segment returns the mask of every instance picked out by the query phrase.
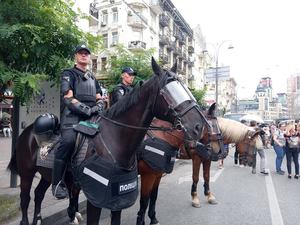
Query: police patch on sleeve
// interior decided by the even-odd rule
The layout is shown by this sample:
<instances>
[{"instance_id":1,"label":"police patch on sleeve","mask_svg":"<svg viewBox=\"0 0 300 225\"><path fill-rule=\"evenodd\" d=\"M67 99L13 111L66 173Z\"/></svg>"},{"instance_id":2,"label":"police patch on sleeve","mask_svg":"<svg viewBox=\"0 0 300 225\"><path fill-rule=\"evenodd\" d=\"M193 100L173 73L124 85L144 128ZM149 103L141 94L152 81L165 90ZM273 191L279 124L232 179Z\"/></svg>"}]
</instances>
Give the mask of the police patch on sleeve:
<instances>
[{"instance_id":1,"label":"police patch on sleeve","mask_svg":"<svg viewBox=\"0 0 300 225\"><path fill-rule=\"evenodd\" d=\"M119 89L119 91L123 96L125 93L123 89Z\"/></svg>"}]
</instances>

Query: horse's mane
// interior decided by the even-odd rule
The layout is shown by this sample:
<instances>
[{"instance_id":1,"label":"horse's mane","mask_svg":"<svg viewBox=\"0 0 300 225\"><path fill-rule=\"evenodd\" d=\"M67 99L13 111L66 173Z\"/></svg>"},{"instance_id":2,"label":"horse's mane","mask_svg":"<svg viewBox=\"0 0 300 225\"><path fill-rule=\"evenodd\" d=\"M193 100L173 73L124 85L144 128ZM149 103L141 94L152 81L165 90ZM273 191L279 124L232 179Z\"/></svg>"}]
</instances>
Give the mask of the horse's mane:
<instances>
[{"instance_id":1,"label":"horse's mane","mask_svg":"<svg viewBox=\"0 0 300 225\"><path fill-rule=\"evenodd\" d=\"M139 99L140 101L141 93L142 89L149 89L153 87L151 86L155 86L154 84L157 76L155 75L153 75L153 76L141 85L136 85L132 91L127 95L122 98L122 101L118 101L110 108L105 112L105 116L112 118L116 117L124 112L126 112L129 108L138 103Z\"/></svg>"},{"instance_id":2,"label":"horse's mane","mask_svg":"<svg viewBox=\"0 0 300 225\"><path fill-rule=\"evenodd\" d=\"M229 119L218 117L217 120L224 140L227 140L232 143L237 143L244 140L246 136L249 132L249 130L253 130L251 128L239 122Z\"/></svg>"}]
</instances>

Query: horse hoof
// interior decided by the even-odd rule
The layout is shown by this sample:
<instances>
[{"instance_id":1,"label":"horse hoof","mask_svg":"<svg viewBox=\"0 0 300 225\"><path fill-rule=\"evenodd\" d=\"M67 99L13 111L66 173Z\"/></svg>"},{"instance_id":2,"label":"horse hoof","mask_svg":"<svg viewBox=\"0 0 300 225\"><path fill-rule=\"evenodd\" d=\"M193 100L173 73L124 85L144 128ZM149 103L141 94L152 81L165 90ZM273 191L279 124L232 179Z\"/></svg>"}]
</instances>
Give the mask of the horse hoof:
<instances>
[{"instance_id":1,"label":"horse hoof","mask_svg":"<svg viewBox=\"0 0 300 225\"><path fill-rule=\"evenodd\" d=\"M219 203L215 200L217 199L208 199L208 203L214 205Z\"/></svg>"},{"instance_id":2,"label":"horse hoof","mask_svg":"<svg viewBox=\"0 0 300 225\"><path fill-rule=\"evenodd\" d=\"M79 222L83 221L83 218L81 213L80 212L76 212L75 215L75 216Z\"/></svg>"},{"instance_id":3,"label":"horse hoof","mask_svg":"<svg viewBox=\"0 0 300 225\"><path fill-rule=\"evenodd\" d=\"M69 223L69 225L79 225L79 222L77 218L75 216L74 220Z\"/></svg>"},{"instance_id":4,"label":"horse hoof","mask_svg":"<svg viewBox=\"0 0 300 225\"><path fill-rule=\"evenodd\" d=\"M198 203L192 202L192 206L196 208L200 208L200 206L201 208L200 203Z\"/></svg>"},{"instance_id":5,"label":"horse hoof","mask_svg":"<svg viewBox=\"0 0 300 225\"><path fill-rule=\"evenodd\" d=\"M218 203L215 197L211 192L210 194L207 198L209 204L214 204L212 205L217 204L218 204Z\"/></svg>"},{"instance_id":6,"label":"horse hoof","mask_svg":"<svg viewBox=\"0 0 300 225\"><path fill-rule=\"evenodd\" d=\"M198 197L197 196L193 196L192 199L192 206L196 208L200 208L200 201Z\"/></svg>"}]
</instances>

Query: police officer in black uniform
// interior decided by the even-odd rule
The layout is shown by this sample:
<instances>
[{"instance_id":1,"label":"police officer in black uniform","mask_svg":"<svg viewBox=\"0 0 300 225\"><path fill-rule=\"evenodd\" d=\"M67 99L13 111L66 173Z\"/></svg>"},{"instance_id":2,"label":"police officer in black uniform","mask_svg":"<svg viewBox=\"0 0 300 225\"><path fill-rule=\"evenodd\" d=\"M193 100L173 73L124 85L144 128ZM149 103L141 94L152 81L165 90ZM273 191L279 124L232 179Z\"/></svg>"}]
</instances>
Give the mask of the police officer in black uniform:
<instances>
[{"instance_id":1,"label":"police officer in black uniform","mask_svg":"<svg viewBox=\"0 0 300 225\"><path fill-rule=\"evenodd\" d=\"M64 185L63 178L67 163L69 161L74 149L76 137L76 133L73 128L79 121L87 119L103 110L103 101L101 100L102 92L99 84L92 73L87 69L90 61L90 51L86 45L79 45L75 51L75 59L76 63L73 68L64 70L61 77L61 140L60 145L55 153L54 166L52 176L52 193L56 198L61 199L67 197L67 190Z\"/></svg>"},{"instance_id":2,"label":"police officer in black uniform","mask_svg":"<svg viewBox=\"0 0 300 225\"><path fill-rule=\"evenodd\" d=\"M124 68L123 68L121 76L122 78L122 82L120 83L113 89L111 101L111 105L112 105L118 101L121 98L127 94L133 89L132 85L134 80L135 73L133 69L130 67L126 67Z\"/></svg>"}]
</instances>

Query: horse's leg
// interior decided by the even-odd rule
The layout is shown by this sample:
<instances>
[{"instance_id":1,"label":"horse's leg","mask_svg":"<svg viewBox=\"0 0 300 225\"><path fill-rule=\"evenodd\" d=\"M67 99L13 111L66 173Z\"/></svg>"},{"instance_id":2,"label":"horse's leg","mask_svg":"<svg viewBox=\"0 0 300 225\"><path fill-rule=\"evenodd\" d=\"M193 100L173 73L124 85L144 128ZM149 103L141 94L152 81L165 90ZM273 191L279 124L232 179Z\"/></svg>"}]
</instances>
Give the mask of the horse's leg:
<instances>
[{"instance_id":1,"label":"horse's leg","mask_svg":"<svg viewBox=\"0 0 300 225\"><path fill-rule=\"evenodd\" d=\"M210 174L211 160L204 160L203 163L203 169L204 187L204 195L207 197L208 203L213 204L217 204L216 198L210 190L209 186L210 178Z\"/></svg>"},{"instance_id":2,"label":"horse's leg","mask_svg":"<svg viewBox=\"0 0 300 225\"><path fill-rule=\"evenodd\" d=\"M42 176L40 181L34 192L35 194L35 198L34 200L35 204L33 220L32 225L40 224L42 223L41 210L41 205L44 198L45 194L51 183L45 179L44 180L43 176Z\"/></svg>"},{"instance_id":3,"label":"horse's leg","mask_svg":"<svg viewBox=\"0 0 300 225\"><path fill-rule=\"evenodd\" d=\"M148 206L149 202L150 194L153 188L154 183L157 175L155 175L155 171L153 174L151 167L150 169L149 166L145 164L145 162L141 160L140 162L139 160L139 172L141 176L141 184L140 203L140 208L137 215L138 215L137 218L136 225L145 225L145 216L146 210ZM161 172L161 174L160 177L162 174Z\"/></svg>"},{"instance_id":4,"label":"horse's leg","mask_svg":"<svg viewBox=\"0 0 300 225\"><path fill-rule=\"evenodd\" d=\"M155 210L157 197L158 195L158 190L161 178L161 176L158 176L155 181L150 197L150 201L149 206L148 215L150 219L151 220L150 225L159 225L159 222L156 217L156 212Z\"/></svg>"},{"instance_id":5,"label":"horse's leg","mask_svg":"<svg viewBox=\"0 0 300 225\"><path fill-rule=\"evenodd\" d=\"M98 225L99 223L101 212L102 208L98 208L94 206L88 201L87 202L87 213L86 218L87 216L87 221L86 225Z\"/></svg>"},{"instance_id":6,"label":"horse's leg","mask_svg":"<svg viewBox=\"0 0 300 225\"><path fill-rule=\"evenodd\" d=\"M120 210L118 211L111 211L111 225L120 225L121 223L121 213L122 211Z\"/></svg>"},{"instance_id":7,"label":"horse's leg","mask_svg":"<svg viewBox=\"0 0 300 225\"><path fill-rule=\"evenodd\" d=\"M21 180L20 187L21 191L20 192L20 205L22 213L22 219L20 223L20 225L29 225L28 214L28 208L30 200L30 192L34 176L35 172L34 171L30 171L26 176L21 174L20 175L20 182Z\"/></svg>"},{"instance_id":8,"label":"horse's leg","mask_svg":"<svg viewBox=\"0 0 300 225\"><path fill-rule=\"evenodd\" d=\"M69 218L70 218L70 225L75 225L79 224L79 222L83 220L82 215L79 213L78 208L78 204L79 198L80 188L75 185L77 184L74 183L72 175L69 173L67 173L65 177L65 182L68 189L69 197L69 205L67 210Z\"/></svg>"},{"instance_id":9,"label":"horse's leg","mask_svg":"<svg viewBox=\"0 0 300 225\"><path fill-rule=\"evenodd\" d=\"M79 203L79 198L80 190L81 190L79 186L77 188L76 184L75 186L72 190L72 198L74 198L73 205L74 203L75 209L75 216L79 222L83 221L83 218L80 212L79 211L79 206L78 201Z\"/></svg>"},{"instance_id":10,"label":"horse's leg","mask_svg":"<svg viewBox=\"0 0 300 225\"><path fill-rule=\"evenodd\" d=\"M197 194L197 186L199 179L199 173L201 164L201 160L202 161L200 157L197 153L193 153L195 154L192 154L192 166L193 170L192 177L193 183L191 189L192 202L192 206L198 208L200 207L200 202L199 198Z\"/></svg>"}]
</instances>

